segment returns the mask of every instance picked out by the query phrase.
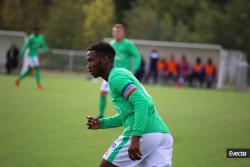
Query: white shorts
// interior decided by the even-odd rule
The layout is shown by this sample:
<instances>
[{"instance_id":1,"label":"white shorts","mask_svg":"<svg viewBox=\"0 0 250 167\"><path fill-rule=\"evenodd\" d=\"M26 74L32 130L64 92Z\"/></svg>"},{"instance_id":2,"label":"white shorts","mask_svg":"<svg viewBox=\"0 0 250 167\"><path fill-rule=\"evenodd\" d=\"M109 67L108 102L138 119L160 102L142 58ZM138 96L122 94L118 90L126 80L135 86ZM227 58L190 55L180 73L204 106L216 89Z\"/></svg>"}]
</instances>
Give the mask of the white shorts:
<instances>
[{"instance_id":1,"label":"white shorts","mask_svg":"<svg viewBox=\"0 0 250 167\"><path fill-rule=\"evenodd\" d=\"M103 80L102 83L100 90L103 92L109 92L109 86L107 81Z\"/></svg>"},{"instance_id":2,"label":"white shorts","mask_svg":"<svg viewBox=\"0 0 250 167\"><path fill-rule=\"evenodd\" d=\"M28 61L27 59L28 63L27 61L29 67L39 67L40 63L39 62L38 56L32 57L28 56Z\"/></svg>"},{"instance_id":3,"label":"white shorts","mask_svg":"<svg viewBox=\"0 0 250 167\"><path fill-rule=\"evenodd\" d=\"M131 137L127 137L121 136L120 135L118 139L117 138L108 150L103 156L103 160L104 159L117 166L122 167L133 167L137 165L139 165L139 167L171 167L172 165L172 149L173 139L170 133L150 133L142 136L140 140L140 150L142 154L142 159L140 160L136 160L134 161L129 158L128 154L128 150L130 145L131 139Z\"/></svg>"},{"instance_id":4,"label":"white shorts","mask_svg":"<svg viewBox=\"0 0 250 167\"><path fill-rule=\"evenodd\" d=\"M39 62L38 56L32 57L28 56L27 61L28 66L33 68L34 67L39 67L40 63Z\"/></svg>"}]
</instances>

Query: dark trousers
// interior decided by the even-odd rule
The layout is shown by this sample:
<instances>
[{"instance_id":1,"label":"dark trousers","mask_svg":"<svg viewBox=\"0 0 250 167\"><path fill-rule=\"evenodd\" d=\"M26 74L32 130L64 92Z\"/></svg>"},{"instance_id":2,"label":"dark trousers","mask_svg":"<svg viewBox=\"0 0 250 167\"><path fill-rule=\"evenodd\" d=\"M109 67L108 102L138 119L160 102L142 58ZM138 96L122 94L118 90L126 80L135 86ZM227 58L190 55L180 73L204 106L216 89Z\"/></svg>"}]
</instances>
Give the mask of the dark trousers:
<instances>
[{"instance_id":1,"label":"dark trousers","mask_svg":"<svg viewBox=\"0 0 250 167\"><path fill-rule=\"evenodd\" d=\"M199 84L199 87L202 87L204 82L204 74L200 73L193 73L190 75L189 82L189 86L193 87L193 82L194 80L198 80Z\"/></svg>"},{"instance_id":2,"label":"dark trousers","mask_svg":"<svg viewBox=\"0 0 250 167\"><path fill-rule=\"evenodd\" d=\"M148 82L151 77L153 76L153 81L155 85L157 82L158 77L158 73L156 69L151 69L148 74L145 81Z\"/></svg>"},{"instance_id":3,"label":"dark trousers","mask_svg":"<svg viewBox=\"0 0 250 167\"><path fill-rule=\"evenodd\" d=\"M208 88L212 88L214 83L214 77L211 75L206 75L205 80L207 89Z\"/></svg>"}]
</instances>

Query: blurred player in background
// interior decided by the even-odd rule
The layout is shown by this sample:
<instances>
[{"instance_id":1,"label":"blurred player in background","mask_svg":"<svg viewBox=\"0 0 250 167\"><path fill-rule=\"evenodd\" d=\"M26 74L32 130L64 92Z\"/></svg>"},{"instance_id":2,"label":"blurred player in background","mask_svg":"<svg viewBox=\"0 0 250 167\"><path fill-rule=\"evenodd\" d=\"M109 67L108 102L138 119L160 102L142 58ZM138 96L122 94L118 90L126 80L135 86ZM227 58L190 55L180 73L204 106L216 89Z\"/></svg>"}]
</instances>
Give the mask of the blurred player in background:
<instances>
[{"instance_id":1,"label":"blurred player in background","mask_svg":"<svg viewBox=\"0 0 250 167\"><path fill-rule=\"evenodd\" d=\"M148 82L153 75L153 83L156 84L157 82L158 76L157 65L158 59L159 61L160 53L155 49L153 49L150 53L149 55L150 59L150 64L149 71L148 73L145 81L146 81L147 84Z\"/></svg>"},{"instance_id":2,"label":"blurred player in background","mask_svg":"<svg viewBox=\"0 0 250 167\"><path fill-rule=\"evenodd\" d=\"M166 80L167 70L167 63L165 58L163 57L162 57L157 61L157 65L158 79L160 84L165 84Z\"/></svg>"},{"instance_id":3,"label":"blurred player in background","mask_svg":"<svg viewBox=\"0 0 250 167\"><path fill-rule=\"evenodd\" d=\"M172 147L173 139L167 126L160 116L151 97L141 84L129 70L122 68L114 67L113 65L115 54L115 50L107 43L101 42L91 46L87 52L87 66L90 73L93 77L101 77L108 82L113 103L118 113L116 115L109 117L100 119L88 116L87 118L88 122L87 123L88 129L102 129L119 127L123 126L125 131L116 139L108 150L103 156L100 167L130 167L138 165L148 167L158 166L171 167L172 165Z\"/></svg>"},{"instance_id":4,"label":"blurred player in background","mask_svg":"<svg viewBox=\"0 0 250 167\"><path fill-rule=\"evenodd\" d=\"M19 56L22 57L27 50L27 58L28 59L24 60L24 66L28 68L24 68L21 73L19 77L15 82L16 87L20 87L20 83L24 78L30 74L33 69L35 72L35 76L37 84L37 88L40 90L43 90L44 88L42 84L41 83L40 64L39 61L39 49L42 48L43 48L45 52L48 52L48 48L45 42L44 37L40 32L38 27L33 28L33 32L28 38L24 45L21 49L19 53Z\"/></svg>"},{"instance_id":5,"label":"blurred player in background","mask_svg":"<svg viewBox=\"0 0 250 167\"><path fill-rule=\"evenodd\" d=\"M203 85L205 75L204 72L204 66L202 62L200 57L199 56L196 60L196 62L193 66L189 81L189 85L192 87L193 86L193 82L194 80L198 80L199 84L199 87L202 87Z\"/></svg>"},{"instance_id":6,"label":"blurred player in background","mask_svg":"<svg viewBox=\"0 0 250 167\"><path fill-rule=\"evenodd\" d=\"M185 55L183 55L181 61L179 62L177 68L178 66L177 70L178 68L178 86L184 86L185 82L189 80L190 70L190 66L187 60Z\"/></svg>"},{"instance_id":7,"label":"blurred player in background","mask_svg":"<svg viewBox=\"0 0 250 167\"><path fill-rule=\"evenodd\" d=\"M205 77L206 87L208 88L212 88L215 81L216 75L216 68L214 64L213 63L211 58L209 58L207 63L205 67Z\"/></svg>"},{"instance_id":8,"label":"blurred player in background","mask_svg":"<svg viewBox=\"0 0 250 167\"><path fill-rule=\"evenodd\" d=\"M177 68L177 64L175 60L174 54L171 54L169 59L167 61L167 76L168 84L171 85L175 84L177 79L177 74L178 76L177 71L178 73Z\"/></svg>"},{"instance_id":9,"label":"blurred player in background","mask_svg":"<svg viewBox=\"0 0 250 167\"><path fill-rule=\"evenodd\" d=\"M136 47L133 42L129 40L124 38L125 34L125 27L121 24L115 24L112 29L113 38L114 38L110 43L113 48L114 48L116 53L114 61L114 65L117 67L125 68L129 70L134 74L139 70L141 62L141 58L139 53ZM109 87L107 82L104 79L102 83L101 90L99 104L99 112L98 117L100 118L104 117L105 108L106 106L106 97L109 91Z\"/></svg>"},{"instance_id":10,"label":"blurred player in background","mask_svg":"<svg viewBox=\"0 0 250 167\"><path fill-rule=\"evenodd\" d=\"M143 79L145 72L145 61L142 55L141 58L141 64L139 68L135 74L135 77L141 82Z\"/></svg>"}]
</instances>

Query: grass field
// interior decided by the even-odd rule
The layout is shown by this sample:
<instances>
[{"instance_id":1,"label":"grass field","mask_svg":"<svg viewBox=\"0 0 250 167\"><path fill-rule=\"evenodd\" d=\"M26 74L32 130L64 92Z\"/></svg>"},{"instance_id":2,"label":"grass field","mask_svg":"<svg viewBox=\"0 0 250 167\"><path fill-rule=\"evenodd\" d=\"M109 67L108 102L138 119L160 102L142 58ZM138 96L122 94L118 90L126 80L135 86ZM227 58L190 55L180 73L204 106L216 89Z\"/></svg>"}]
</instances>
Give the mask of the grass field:
<instances>
[{"instance_id":1,"label":"grass field","mask_svg":"<svg viewBox=\"0 0 250 167\"><path fill-rule=\"evenodd\" d=\"M41 92L36 89L34 78L27 78L22 84L21 88L17 89L13 86L14 76L6 76L0 75L0 167L97 167L103 154L113 141L120 133L122 129L115 129L92 131L86 129L86 115L97 115L99 89L100 83L94 83L84 80L83 76L52 74L46 74L43 79L46 86L45 91ZM180 89L157 86L145 86L152 96L161 115L167 122L171 130L174 137L173 167L250 167L250 159L226 159L226 148L250 148L250 93L237 93L233 91L200 90L196 89ZM108 101L107 115L112 115L114 110L110 100Z\"/></svg>"}]
</instances>

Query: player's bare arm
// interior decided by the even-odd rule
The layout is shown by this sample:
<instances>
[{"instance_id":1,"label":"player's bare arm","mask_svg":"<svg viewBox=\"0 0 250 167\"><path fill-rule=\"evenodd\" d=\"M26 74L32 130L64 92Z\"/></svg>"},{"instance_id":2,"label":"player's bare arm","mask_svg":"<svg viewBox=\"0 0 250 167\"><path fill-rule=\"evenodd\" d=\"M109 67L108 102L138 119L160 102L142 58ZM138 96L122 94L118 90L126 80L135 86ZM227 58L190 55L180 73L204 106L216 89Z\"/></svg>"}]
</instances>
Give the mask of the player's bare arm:
<instances>
[{"instance_id":1,"label":"player's bare arm","mask_svg":"<svg viewBox=\"0 0 250 167\"><path fill-rule=\"evenodd\" d=\"M140 160L142 155L140 151L140 138L142 137L138 136L133 136L131 141L130 146L128 151L129 157L131 160Z\"/></svg>"}]
</instances>

